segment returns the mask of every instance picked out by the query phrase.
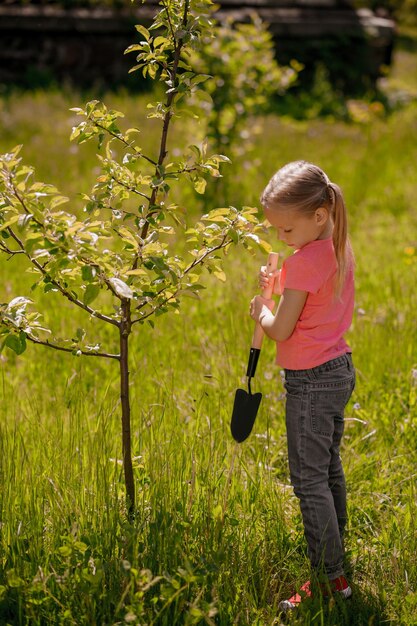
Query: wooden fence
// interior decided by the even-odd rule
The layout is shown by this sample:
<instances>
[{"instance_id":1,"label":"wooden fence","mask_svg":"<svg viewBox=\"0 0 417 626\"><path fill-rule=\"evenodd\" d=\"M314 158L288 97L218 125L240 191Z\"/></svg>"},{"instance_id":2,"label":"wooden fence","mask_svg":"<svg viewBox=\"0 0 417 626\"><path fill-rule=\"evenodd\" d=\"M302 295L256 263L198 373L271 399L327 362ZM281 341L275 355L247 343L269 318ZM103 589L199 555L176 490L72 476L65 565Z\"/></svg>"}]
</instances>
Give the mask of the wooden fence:
<instances>
[{"instance_id":1,"label":"wooden fence","mask_svg":"<svg viewBox=\"0 0 417 626\"><path fill-rule=\"evenodd\" d=\"M136 40L135 23L149 24L156 7L151 1L131 9L66 9L51 5L0 6L0 83L27 85L53 81L71 81L83 87L98 83L108 88L122 83L132 87L138 80L137 75L128 78L127 72L133 60L123 55L125 48ZM342 81L348 91L364 80L372 83L379 76L381 65L390 65L395 26L391 19L377 16L369 10L354 10L347 3L334 0L244 0L222 0L217 15L219 20L230 17L239 22L248 21L254 10L269 26L274 38L277 58L284 64L294 57L305 65L305 77L312 75L318 62L328 66L330 75Z\"/></svg>"}]
</instances>

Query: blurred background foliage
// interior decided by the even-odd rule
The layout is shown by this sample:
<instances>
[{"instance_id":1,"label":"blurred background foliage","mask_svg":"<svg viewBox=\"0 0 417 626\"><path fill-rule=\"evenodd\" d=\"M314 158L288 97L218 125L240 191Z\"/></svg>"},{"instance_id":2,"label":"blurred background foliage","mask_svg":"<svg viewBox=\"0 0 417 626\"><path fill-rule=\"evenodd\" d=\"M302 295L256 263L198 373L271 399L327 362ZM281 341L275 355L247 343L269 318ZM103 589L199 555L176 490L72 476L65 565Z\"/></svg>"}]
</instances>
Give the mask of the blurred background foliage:
<instances>
[{"instance_id":1,"label":"blurred background foliage","mask_svg":"<svg viewBox=\"0 0 417 626\"><path fill-rule=\"evenodd\" d=\"M377 11L385 11L398 19L405 19L417 22L417 0L352 0L351 4L359 8L368 8ZM60 6L66 8L84 7L101 8L106 7L119 9L122 8L132 7L132 0L3 0L2 4L7 5L19 5L23 6L32 5L51 5ZM288 6L297 4L289 1Z\"/></svg>"},{"instance_id":2,"label":"blurred background foliage","mask_svg":"<svg viewBox=\"0 0 417 626\"><path fill-rule=\"evenodd\" d=\"M271 110L282 115L288 114L297 119L309 119L319 116L328 116L350 120L351 110L348 100L352 98L381 103L384 110L389 111L403 100L404 94L387 94L382 85L390 70L392 42L385 44L385 53L381 55L381 41L370 43L368 33L336 31L319 37L269 37L259 25L259 40L255 53L260 55L263 66L262 92L255 97L268 101ZM46 88L60 86L66 81L81 89L93 88L96 94L126 87L130 91L137 92L147 90L150 82L142 77L128 75L128 67L116 76L110 68L110 61L101 57L109 46L109 38L113 40L112 52L120 58L119 65L124 63L122 37L116 40L114 34L106 34L107 39L88 37L88 33L78 32L33 32L40 40L33 53L24 52L26 61L23 65L17 60L15 70L11 69L15 59L22 55L19 41L10 37L6 31L2 46L17 46L16 50L6 54L0 63L11 59L8 71L13 77L13 81L0 81L0 92L6 92L15 85L21 88ZM400 26L395 34L394 46L401 44L412 48L415 44L414 30L417 23L417 0L335 0L333 7L317 5L323 12L328 9L352 7L373 9L377 15L393 17ZM130 0L3 0L2 7L60 7L66 9L87 8L124 10L128 20L136 19L141 10L141 3ZM207 73L219 76L223 81L222 73L230 73L230 55L224 52L232 39L232 25L223 21L218 27L215 39L202 52ZM222 132L215 138L218 145L233 131L233 118L238 119L237 111L232 111L216 100L216 112L222 110L223 121L216 123L228 132ZM235 71L235 78L250 72L248 56L244 54L244 43L237 42L243 27L235 22L236 35L235 48L239 48L237 57L244 66L244 72ZM211 97L230 100L227 89L229 78L225 77L222 89L211 89ZM270 60L264 63L265 54L274 55L281 68L281 76L276 81ZM72 66L59 67L57 59L72 58ZM277 2L277 7L298 5L305 8L303 2ZM282 91L280 83L291 75L290 84ZM274 95L266 84L273 85L275 80L277 87ZM261 105L257 113L265 112L265 106ZM405 32L404 27L412 28L412 34ZM282 75L286 66L293 70ZM134 32L132 27L132 39L128 42L133 44ZM156 4L158 0L151 0L150 4ZM244 6L234 5L238 10Z\"/></svg>"}]
</instances>

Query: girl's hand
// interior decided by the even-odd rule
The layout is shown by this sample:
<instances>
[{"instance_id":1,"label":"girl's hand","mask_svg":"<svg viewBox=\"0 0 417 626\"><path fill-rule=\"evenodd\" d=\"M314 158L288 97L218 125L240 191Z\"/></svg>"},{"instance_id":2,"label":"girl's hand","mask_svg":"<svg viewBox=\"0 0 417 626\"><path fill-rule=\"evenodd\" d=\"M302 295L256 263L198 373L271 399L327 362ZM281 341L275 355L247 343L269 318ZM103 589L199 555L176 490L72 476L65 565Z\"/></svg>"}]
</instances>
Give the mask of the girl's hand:
<instances>
[{"instance_id":1,"label":"girl's hand","mask_svg":"<svg viewBox=\"0 0 417 626\"><path fill-rule=\"evenodd\" d=\"M275 304L274 300L266 299L258 295L253 298L250 304L250 315L252 319L258 322L261 315L263 316L266 313L273 310Z\"/></svg>"},{"instance_id":2,"label":"girl's hand","mask_svg":"<svg viewBox=\"0 0 417 626\"><path fill-rule=\"evenodd\" d=\"M263 290L271 284L271 281L273 281L273 293L281 296L280 285L279 286L280 279L280 274L281 270L279 269L269 273L267 271L267 266L261 266L259 274L259 287Z\"/></svg>"}]
</instances>

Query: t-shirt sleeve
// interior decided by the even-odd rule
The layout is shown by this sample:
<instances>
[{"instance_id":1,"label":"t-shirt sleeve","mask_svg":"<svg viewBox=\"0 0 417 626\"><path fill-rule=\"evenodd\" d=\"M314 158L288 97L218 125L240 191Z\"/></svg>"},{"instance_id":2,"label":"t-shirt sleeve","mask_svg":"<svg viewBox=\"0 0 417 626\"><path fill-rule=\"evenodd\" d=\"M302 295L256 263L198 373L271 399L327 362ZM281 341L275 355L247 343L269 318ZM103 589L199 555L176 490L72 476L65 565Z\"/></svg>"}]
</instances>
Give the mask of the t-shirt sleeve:
<instances>
[{"instance_id":1,"label":"t-shirt sleeve","mask_svg":"<svg viewBox=\"0 0 417 626\"><path fill-rule=\"evenodd\" d=\"M293 289L313 293L317 293L323 283L323 279L317 271L312 263L303 257L299 253L295 253L284 261L281 274L281 289Z\"/></svg>"}]
</instances>

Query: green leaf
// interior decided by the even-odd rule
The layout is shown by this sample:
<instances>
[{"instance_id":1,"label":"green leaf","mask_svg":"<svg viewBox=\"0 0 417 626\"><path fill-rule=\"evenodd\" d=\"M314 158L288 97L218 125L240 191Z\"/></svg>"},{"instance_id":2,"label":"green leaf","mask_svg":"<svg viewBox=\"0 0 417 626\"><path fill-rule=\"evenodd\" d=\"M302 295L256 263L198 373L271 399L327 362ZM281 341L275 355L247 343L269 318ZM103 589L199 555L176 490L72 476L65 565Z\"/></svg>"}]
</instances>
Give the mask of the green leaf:
<instances>
[{"instance_id":1,"label":"green leaf","mask_svg":"<svg viewBox=\"0 0 417 626\"><path fill-rule=\"evenodd\" d=\"M194 187L198 194L203 194L205 193L206 185L207 183L205 179L201 177L198 177L194 182Z\"/></svg>"},{"instance_id":2,"label":"green leaf","mask_svg":"<svg viewBox=\"0 0 417 626\"><path fill-rule=\"evenodd\" d=\"M200 300L200 298L198 294L195 290L187 289L181 289L176 292L176 296L180 296L191 297L189 298Z\"/></svg>"},{"instance_id":3,"label":"green leaf","mask_svg":"<svg viewBox=\"0 0 417 626\"><path fill-rule=\"evenodd\" d=\"M91 281L95 278L96 274L96 270L95 268L88 265L84 265L82 268L82 279L87 282Z\"/></svg>"},{"instance_id":4,"label":"green leaf","mask_svg":"<svg viewBox=\"0 0 417 626\"><path fill-rule=\"evenodd\" d=\"M272 250L272 246L267 242L265 240L259 239L257 243L258 243L258 246L263 253L269 254Z\"/></svg>"},{"instance_id":5,"label":"green leaf","mask_svg":"<svg viewBox=\"0 0 417 626\"><path fill-rule=\"evenodd\" d=\"M121 226L118 230L118 232L122 238L127 242L125 243L131 244L135 250L138 250L139 246L139 244L132 233L128 230L128 228Z\"/></svg>"},{"instance_id":6,"label":"green leaf","mask_svg":"<svg viewBox=\"0 0 417 626\"><path fill-rule=\"evenodd\" d=\"M231 239L233 242L233 243L237 245L239 240L239 234L232 228L228 230L227 234Z\"/></svg>"},{"instance_id":7,"label":"green leaf","mask_svg":"<svg viewBox=\"0 0 417 626\"><path fill-rule=\"evenodd\" d=\"M74 541L74 548L78 551L82 553L85 553L88 547L84 542L80 541L76 541L75 543Z\"/></svg>"},{"instance_id":8,"label":"green leaf","mask_svg":"<svg viewBox=\"0 0 417 626\"><path fill-rule=\"evenodd\" d=\"M91 115L91 114L96 107L97 105L101 105L99 101L94 99L95 100L89 101L86 105L86 111L87 115Z\"/></svg>"},{"instance_id":9,"label":"green leaf","mask_svg":"<svg viewBox=\"0 0 417 626\"><path fill-rule=\"evenodd\" d=\"M58 290L58 288L52 283L48 283L44 286L44 290L43 290L45 294L50 292L52 291L57 292Z\"/></svg>"},{"instance_id":10,"label":"green leaf","mask_svg":"<svg viewBox=\"0 0 417 626\"><path fill-rule=\"evenodd\" d=\"M126 274L126 275L131 276L141 276L146 275L146 271L142 269L138 268L136 269L127 271Z\"/></svg>"},{"instance_id":11,"label":"green leaf","mask_svg":"<svg viewBox=\"0 0 417 626\"><path fill-rule=\"evenodd\" d=\"M161 36L158 36L154 39L153 44L154 48L159 47L164 44L170 45L170 40L165 37Z\"/></svg>"},{"instance_id":12,"label":"green leaf","mask_svg":"<svg viewBox=\"0 0 417 626\"><path fill-rule=\"evenodd\" d=\"M155 63L153 64L149 64L148 67L148 73L151 79L154 79L156 75L158 68L158 67Z\"/></svg>"},{"instance_id":13,"label":"green leaf","mask_svg":"<svg viewBox=\"0 0 417 626\"><path fill-rule=\"evenodd\" d=\"M72 552L72 548L71 547L67 545L63 545L58 548L58 552L64 557L68 557L71 556Z\"/></svg>"},{"instance_id":14,"label":"green leaf","mask_svg":"<svg viewBox=\"0 0 417 626\"><path fill-rule=\"evenodd\" d=\"M13 225L19 221L20 217L20 215L15 215L2 224L0 226L0 231L5 229Z\"/></svg>"},{"instance_id":15,"label":"green leaf","mask_svg":"<svg viewBox=\"0 0 417 626\"><path fill-rule=\"evenodd\" d=\"M54 210L55 209L59 206L61 205L69 202L69 198L65 196L57 195L50 201L50 205L49 206L50 210Z\"/></svg>"},{"instance_id":16,"label":"green leaf","mask_svg":"<svg viewBox=\"0 0 417 626\"><path fill-rule=\"evenodd\" d=\"M192 81L193 85L197 85L201 83L205 82L209 79L213 77L212 76L208 74L200 74L196 76L192 79Z\"/></svg>"},{"instance_id":17,"label":"green leaf","mask_svg":"<svg viewBox=\"0 0 417 626\"><path fill-rule=\"evenodd\" d=\"M129 46L124 50L124 54L127 54L131 52L137 51L141 51L143 50L143 46L140 44L134 44Z\"/></svg>"},{"instance_id":18,"label":"green leaf","mask_svg":"<svg viewBox=\"0 0 417 626\"><path fill-rule=\"evenodd\" d=\"M17 588L22 587L25 585L25 581L20 577L19 577L14 569L12 569L7 572L7 583L9 587L13 588Z\"/></svg>"},{"instance_id":19,"label":"green leaf","mask_svg":"<svg viewBox=\"0 0 417 626\"><path fill-rule=\"evenodd\" d=\"M140 25L135 25L136 30L145 37L145 38L149 43L149 41L151 37L149 32L144 26Z\"/></svg>"},{"instance_id":20,"label":"green leaf","mask_svg":"<svg viewBox=\"0 0 417 626\"><path fill-rule=\"evenodd\" d=\"M26 349L26 336L24 332L21 332L19 335L11 334L8 335L5 341L5 345L15 352L18 355L22 354Z\"/></svg>"},{"instance_id":21,"label":"green leaf","mask_svg":"<svg viewBox=\"0 0 417 626\"><path fill-rule=\"evenodd\" d=\"M83 301L85 305L88 305L96 299L100 292L100 287L98 284L94 284L90 283L92 284L88 284L84 294Z\"/></svg>"},{"instance_id":22,"label":"green leaf","mask_svg":"<svg viewBox=\"0 0 417 626\"><path fill-rule=\"evenodd\" d=\"M79 342L83 340L86 334L86 332L85 330L81 328L77 328L76 334L76 338L77 342Z\"/></svg>"},{"instance_id":23,"label":"green leaf","mask_svg":"<svg viewBox=\"0 0 417 626\"><path fill-rule=\"evenodd\" d=\"M217 269L219 270L215 270L213 273L220 281L225 282L226 282L226 275L224 271Z\"/></svg>"}]
</instances>

